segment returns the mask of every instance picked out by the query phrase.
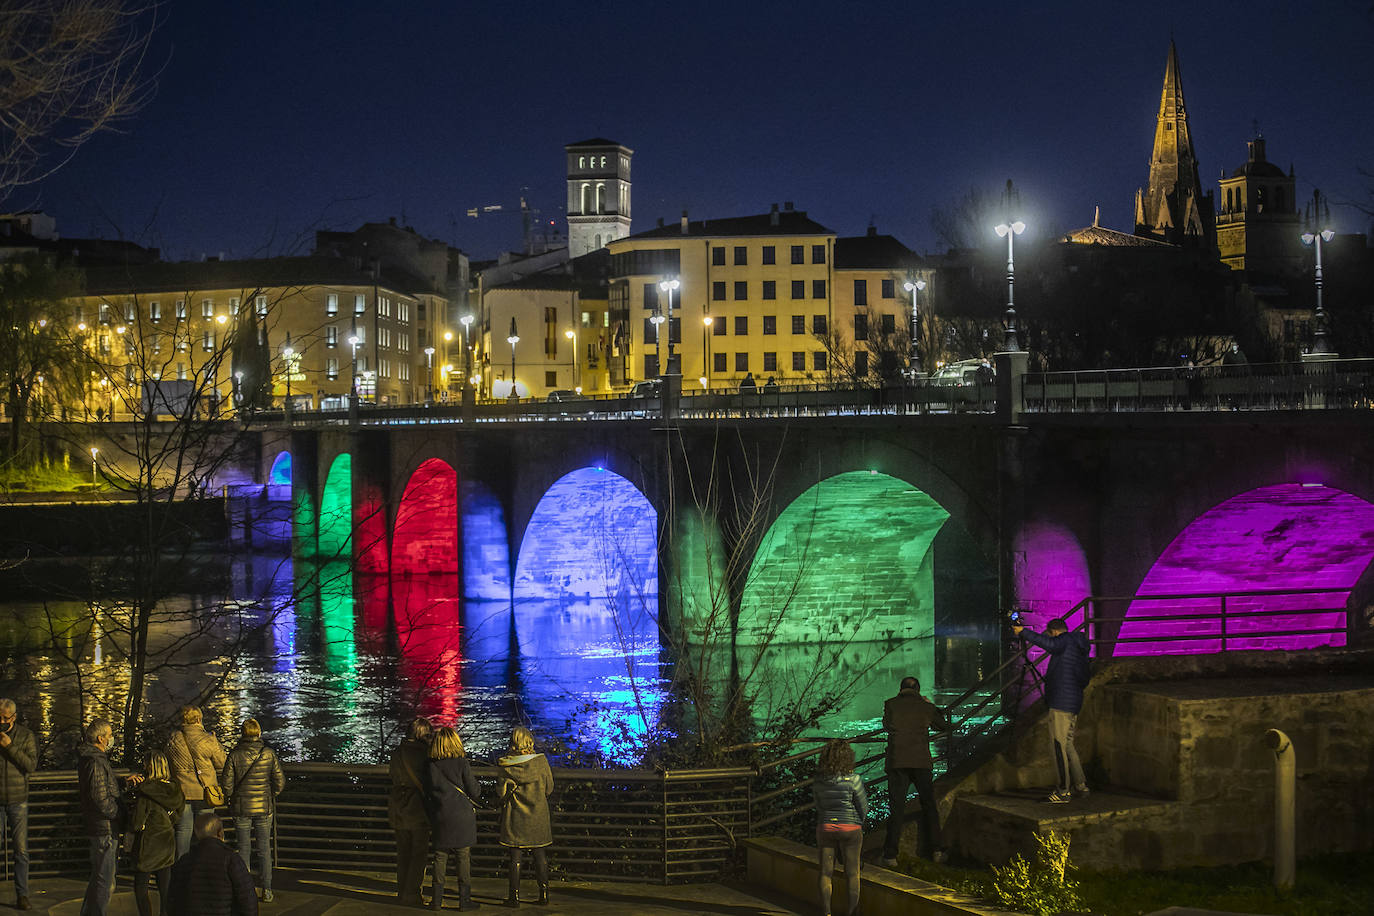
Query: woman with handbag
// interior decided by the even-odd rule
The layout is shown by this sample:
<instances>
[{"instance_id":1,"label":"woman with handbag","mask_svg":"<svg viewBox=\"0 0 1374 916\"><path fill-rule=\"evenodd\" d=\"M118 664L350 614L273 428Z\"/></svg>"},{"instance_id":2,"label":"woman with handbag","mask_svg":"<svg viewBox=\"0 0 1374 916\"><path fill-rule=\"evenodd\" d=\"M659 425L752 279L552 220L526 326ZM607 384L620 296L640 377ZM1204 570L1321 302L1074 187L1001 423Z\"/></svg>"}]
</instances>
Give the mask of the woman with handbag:
<instances>
[{"instance_id":1,"label":"woman with handbag","mask_svg":"<svg viewBox=\"0 0 1374 916\"><path fill-rule=\"evenodd\" d=\"M472 772L460 738L455 729L444 726L436 731L429 746L428 781L433 844L435 852L431 901L431 909L442 909L449 857L457 860L459 883L459 910L475 910L481 905L471 899L471 847L476 841L475 807L480 788Z\"/></svg>"},{"instance_id":2,"label":"woman with handbag","mask_svg":"<svg viewBox=\"0 0 1374 916\"><path fill-rule=\"evenodd\" d=\"M510 754L499 759L501 808L499 822L499 844L509 849L507 907L518 907L521 860L525 848L532 851L539 891L538 904L549 905L549 876L545 847L552 845L551 823L547 799L552 793L554 785L551 769L544 755L535 753L533 734L525 727L516 727L512 732Z\"/></svg>"},{"instance_id":3,"label":"woman with handbag","mask_svg":"<svg viewBox=\"0 0 1374 916\"><path fill-rule=\"evenodd\" d=\"M221 806L225 801L218 782L218 777L227 756L215 736L203 727L201 710L194 706L185 706L180 711L181 726L168 739L166 753L174 780L179 783L187 804L175 828L176 857L179 858L189 852L194 816L204 809Z\"/></svg>"},{"instance_id":4,"label":"woman with handbag","mask_svg":"<svg viewBox=\"0 0 1374 916\"><path fill-rule=\"evenodd\" d=\"M139 916L151 916L152 909L148 886L151 875L156 877L162 915L168 913L171 869L175 858L175 826L186 806L181 787L172 779L168 757L162 751L150 751L145 758L142 776L130 776L131 812L128 827L123 840L123 849L129 855L134 869L133 890Z\"/></svg>"},{"instance_id":5,"label":"woman with handbag","mask_svg":"<svg viewBox=\"0 0 1374 916\"><path fill-rule=\"evenodd\" d=\"M243 722L241 739L229 753L220 776L220 783L234 819L237 850L245 866L251 869L250 856L252 841L256 840L262 887L261 899L265 902L273 901L272 882L273 859L271 836L276 797L284 788L285 776L275 752L261 741L261 726L256 719L250 718Z\"/></svg>"}]
</instances>

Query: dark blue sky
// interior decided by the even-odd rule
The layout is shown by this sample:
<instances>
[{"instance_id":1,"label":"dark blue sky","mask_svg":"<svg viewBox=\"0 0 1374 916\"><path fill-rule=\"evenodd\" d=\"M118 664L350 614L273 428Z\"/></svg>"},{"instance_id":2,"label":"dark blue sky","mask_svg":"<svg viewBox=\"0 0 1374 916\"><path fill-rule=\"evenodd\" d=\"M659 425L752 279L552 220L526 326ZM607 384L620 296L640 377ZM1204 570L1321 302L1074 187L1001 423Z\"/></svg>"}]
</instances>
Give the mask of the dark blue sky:
<instances>
[{"instance_id":1,"label":"dark blue sky","mask_svg":"<svg viewBox=\"0 0 1374 916\"><path fill-rule=\"evenodd\" d=\"M344 229L393 216L480 257L520 245L519 217L469 220L468 207L516 203L526 186L532 204L562 225L564 142L607 136L634 148L634 229L643 230L688 208L695 219L755 213L788 199L841 234L861 234L871 219L919 251L937 249L929 211L975 185L996 191L1011 176L1021 189L1031 232L1086 226L1100 204L1103 225L1130 230L1135 189L1145 181L1171 27L1179 49L1186 96L1206 190L1243 159L1257 119L1273 162L1296 167L1301 198L1319 186L1332 200L1369 202L1374 184L1358 168L1374 169L1374 13L1368 0L1247 3L662 3L246 2L167 0L154 55L164 62L156 98L122 135L98 137L39 191L10 198L7 208L41 207L56 216L64 236L120 235L160 247L172 258L281 252L316 228ZM1339 229L1362 232L1369 220L1348 207L1333 207Z\"/></svg>"}]
</instances>

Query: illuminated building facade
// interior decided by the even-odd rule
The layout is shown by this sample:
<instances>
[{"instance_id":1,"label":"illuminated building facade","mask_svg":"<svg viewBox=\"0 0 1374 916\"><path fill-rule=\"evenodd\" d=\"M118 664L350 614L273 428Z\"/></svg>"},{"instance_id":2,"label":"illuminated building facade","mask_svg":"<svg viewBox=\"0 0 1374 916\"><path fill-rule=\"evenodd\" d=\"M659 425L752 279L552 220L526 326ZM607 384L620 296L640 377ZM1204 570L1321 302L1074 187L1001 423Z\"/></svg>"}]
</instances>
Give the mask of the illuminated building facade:
<instances>
[{"instance_id":1,"label":"illuminated building facade","mask_svg":"<svg viewBox=\"0 0 1374 916\"><path fill-rule=\"evenodd\" d=\"M1265 158L1265 141L1261 136L1247 142L1248 152L1247 161L1220 180L1220 204L1216 220L1218 246L1223 263L1235 270L1249 270L1272 276L1293 275L1302 271L1301 224L1296 200L1295 179L1291 169L1288 174Z\"/></svg>"}]
</instances>

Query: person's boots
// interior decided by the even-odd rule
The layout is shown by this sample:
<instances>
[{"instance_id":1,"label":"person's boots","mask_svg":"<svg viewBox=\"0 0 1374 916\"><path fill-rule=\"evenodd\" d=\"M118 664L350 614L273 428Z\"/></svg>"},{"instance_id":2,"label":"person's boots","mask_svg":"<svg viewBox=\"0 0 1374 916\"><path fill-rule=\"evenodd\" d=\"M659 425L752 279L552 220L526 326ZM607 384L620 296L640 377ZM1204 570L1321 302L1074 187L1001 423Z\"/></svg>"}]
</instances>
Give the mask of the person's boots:
<instances>
[{"instance_id":1,"label":"person's boots","mask_svg":"<svg viewBox=\"0 0 1374 916\"><path fill-rule=\"evenodd\" d=\"M505 901L506 907L518 908L520 904L519 898L520 870L521 865L518 853L511 857L508 872L508 895Z\"/></svg>"},{"instance_id":2,"label":"person's boots","mask_svg":"<svg viewBox=\"0 0 1374 916\"><path fill-rule=\"evenodd\" d=\"M465 911L475 910L481 908L481 903L471 900L471 886L467 884L462 884L459 891L460 895L459 905L458 910Z\"/></svg>"},{"instance_id":3,"label":"person's boots","mask_svg":"<svg viewBox=\"0 0 1374 916\"><path fill-rule=\"evenodd\" d=\"M441 910L443 902L445 887L445 882L436 876L432 883L432 890L431 895L430 908L434 910Z\"/></svg>"},{"instance_id":4,"label":"person's boots","mask_svg":"<svg viewBox=\"0 0 1374 916\"><path fill-rule=\"evenodd\" d=\"M536 868L536 873L539 895L538 900L538 904L546 907L549 903L549 878L547 860L546 858L541 858L537 861Z\"/></svg>"}]
</instances>

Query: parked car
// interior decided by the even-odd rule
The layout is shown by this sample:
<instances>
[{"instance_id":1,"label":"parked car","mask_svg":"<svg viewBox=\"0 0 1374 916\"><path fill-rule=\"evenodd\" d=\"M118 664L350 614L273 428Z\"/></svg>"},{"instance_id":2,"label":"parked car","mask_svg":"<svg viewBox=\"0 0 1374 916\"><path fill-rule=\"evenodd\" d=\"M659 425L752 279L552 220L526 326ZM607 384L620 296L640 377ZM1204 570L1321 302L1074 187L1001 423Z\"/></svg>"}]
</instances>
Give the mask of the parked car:
<instances>
[{"instance_id":1,"label":"parked car","mask_svg":"<svg viewBox=\"0 0 1374 916\"><path fill-rule=\"evenodd\" d=\"M657 379L652 379L636 383L632 388L630 394L630 398L657 398L661 396L661 380Z\"/></svg>"},{"instance_id":2,"label":"parked car","mask_svg":"<svg viewBox=\"0 0 1374 916\"><path fill-rule=\"evenodd\" d=\"M586 396L572 389L554 389L549 392L546 398L546 402L551 403L562 403L566 402L586 400Z\"/></svg>"},{"instance_id":3,"label":"parked car","mask_svg":"<svg viewBox=\"0 0 1374 916\"><path fill-rule=\"evenodd\" d=\"M931 373L929 377L933 385L939 387L973 387L981 383L990 385L994 379L989 368L984 369L982 359L968 359L950 363ZM985 377L980 380L980 370Z\"/></svg>"}]
</instances>

